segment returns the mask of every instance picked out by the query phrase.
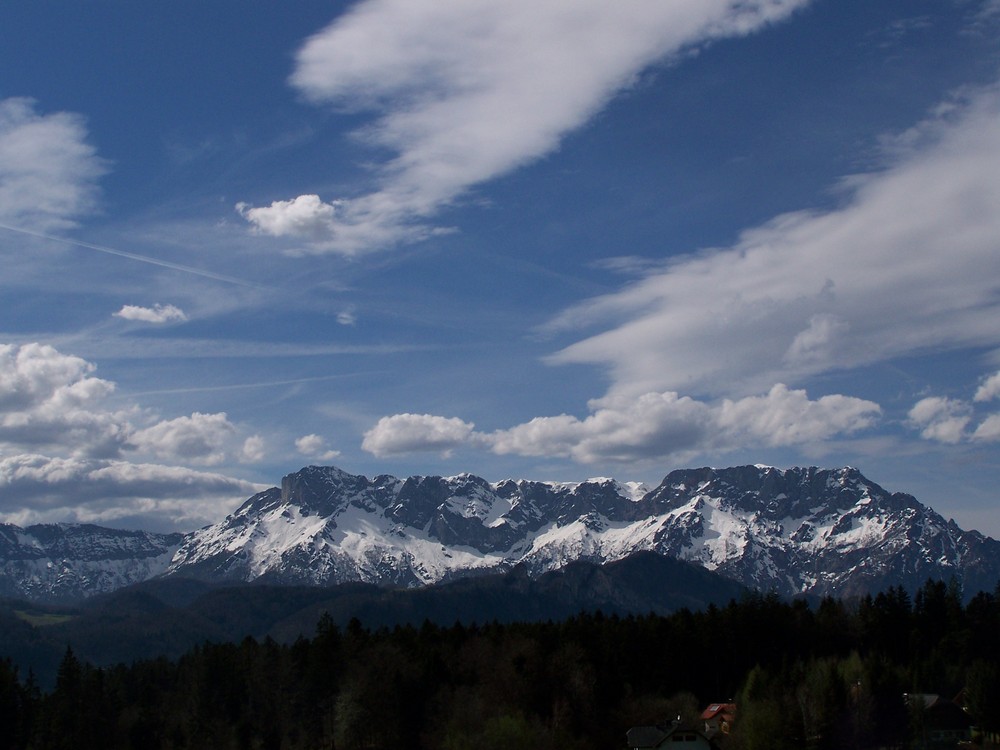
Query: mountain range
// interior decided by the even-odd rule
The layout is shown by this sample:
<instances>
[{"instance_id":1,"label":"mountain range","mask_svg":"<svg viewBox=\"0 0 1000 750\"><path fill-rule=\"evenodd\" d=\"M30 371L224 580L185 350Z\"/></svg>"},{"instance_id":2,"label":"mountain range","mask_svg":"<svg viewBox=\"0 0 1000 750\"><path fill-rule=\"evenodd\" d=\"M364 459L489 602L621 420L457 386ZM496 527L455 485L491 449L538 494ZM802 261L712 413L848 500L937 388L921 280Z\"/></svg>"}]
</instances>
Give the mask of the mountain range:
<instances>
[{"instance_id":1,"label":"mountain range","mask_svg":"<svg viewBox=\"0 0 1000 750\"><path fill-rule=\"evenodd\" d=\"M848 596L875 592L897 584L913 591L929 578L958 580L969 594L994 588L1000 580L1000 543L977 532L963 530L907 494L886 491L853 468L778 468L761 466L672 470L656 488L602 478L572 484L509 479L494 484L474 475L366 478L331 467L310 466L284 477L280 485L254 495L221 522L187 534L156 534L68 524L19 527L0 524L0 596L42 601L71 601L156 577L193 579L213 584L331 585L352 582L413 588L517 568L532 579L576 561L604 564L644 551L690 562L749 588L785 595Z\"/></svg>"}]
</instances>

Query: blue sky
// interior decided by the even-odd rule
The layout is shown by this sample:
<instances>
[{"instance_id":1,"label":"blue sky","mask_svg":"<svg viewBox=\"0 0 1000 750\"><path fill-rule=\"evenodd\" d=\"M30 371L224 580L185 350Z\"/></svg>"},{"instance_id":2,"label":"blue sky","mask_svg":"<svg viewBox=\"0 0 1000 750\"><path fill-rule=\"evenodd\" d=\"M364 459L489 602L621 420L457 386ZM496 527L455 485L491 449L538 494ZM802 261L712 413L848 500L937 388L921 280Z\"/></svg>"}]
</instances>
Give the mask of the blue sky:
<instances>
[{"instance_id":1,"label":"blue sky","mask_svg":"<svg viewBox=\"0 0 1000 750\"><path fill-rule=\"evenodd\" d=\"M86 521L126 527L190 529L219 519L257 489L306 464L332 464L364 475L456 474L562 480L605 476L656 483L674 467L742 464L854 466L888 489L909 492L962 526L1000 537L1000 7L996 0L623 0L619 2L383 0L278 4L41 0L0 6L0 514L9 522Z\"/></svg>"}]
</instances>

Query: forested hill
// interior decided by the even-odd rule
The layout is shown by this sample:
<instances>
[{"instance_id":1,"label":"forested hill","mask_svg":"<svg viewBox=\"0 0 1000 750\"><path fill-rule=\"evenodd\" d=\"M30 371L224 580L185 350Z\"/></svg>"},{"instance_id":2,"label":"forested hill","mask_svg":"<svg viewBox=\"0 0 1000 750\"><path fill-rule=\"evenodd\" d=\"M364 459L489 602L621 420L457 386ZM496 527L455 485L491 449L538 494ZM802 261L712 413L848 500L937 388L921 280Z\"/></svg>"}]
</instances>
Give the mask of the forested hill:
<instances>
[{"instance_id":1,"label":"forested hill","mask_svg":"<svg viewBox=\"0 0 1000 750\"><path fill-rule=\"evenodd\" d=\"M706 704L734 698L738 715L727 744L734 750L904 746L919 726L920 715L907 712L901 695L920 692L954 696L961 692L979 725L996 730L1000 707L1000 590L976 595L964 606L957 587L930 581L911 598L899 587L851 606L828 598L815 608L753 593L726 606L662 616L581 615L559 622L381 628L372 632L353 620L345 629L323 617L314 636L285 646L271 640L200 646L176 660L159 659L104 669L91 668L68 649L63 658L54 690L45 693L7 662L0 662L0 748L339 748L413 747L422 748L621 748L629 726L694 715Z\"/></svg>"},{"instance_id":2,"label":"forested hill","mask_svg":"<svg viewBox=\"0 0 1000 750\"><path fill-rule=\"evenodd\" d=\"M561 620L583 611L668 614L681 609L700 610L712 604L722 606L747 591L740 585L696 565L646 551L603 566L578 561L534 579L521 567L502 574L476 576L418 589L391 589L358 582L330 587L248 584L221 586L173 577L151 580L68 607L48 607L13 601L0 601L0 656L11 655L24 672L32 667L43 686L50 686L67 643L71 643L79 657L98 666L162 656L176 658L204 641L238 642L247 636L289 644L302 635L310 636L324 611L341 628L356 616L365 627L419 625L427 619L438 624Z\"/></svg>"}]
</instances>

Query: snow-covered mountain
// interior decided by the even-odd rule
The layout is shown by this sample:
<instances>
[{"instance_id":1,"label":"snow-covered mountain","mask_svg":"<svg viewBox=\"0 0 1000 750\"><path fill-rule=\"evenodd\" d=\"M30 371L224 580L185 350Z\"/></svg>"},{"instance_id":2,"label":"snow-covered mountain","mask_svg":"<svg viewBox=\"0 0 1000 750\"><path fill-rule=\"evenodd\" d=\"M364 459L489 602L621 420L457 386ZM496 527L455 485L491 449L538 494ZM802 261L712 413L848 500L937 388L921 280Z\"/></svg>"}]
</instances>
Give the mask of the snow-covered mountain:
<instances>
[{"instance_id":1,"label":"snow-covered mountain","mask_svg":"<svg viewBox=\"0 0 1000 750\"><path fill-rule=\"evenodd\" d=\"M612 533L608 521L649 491L647 487L601 479L573 485L509 480L494 484L468 473L453 477L413 477L403 480L383 475L370 480L332 467L309 467L283 478L282 486L255 495L219 524L191 533L177 553L167 572L220 580L263 580L287 583L326 583L358 581L400 585L430 584L453 577L508 568L525 562L533 574L555 569L574 559L611 560L628 553L608 555L601 549Z\"/></svg>"},{"instance_id":2,"label":"snow-covered mountain","mask_svg":"<svg viewBox=\"0 0 1000 750\"><path fill-rule=\"evenodd\" d=\"M969 593L993 589L1000 578L1000 542L962 529L904 493L889 493L853 469L745 467L689 469L671 472L656 489L602 478L571 484L507 479L496 484L466 473L455 477L366 478L331 467L308 467L283 478L282 485L255 495L221 522L183 536L113 531L91 526L0 526L0 595L45 599L87 596L161 574L213 581L325 584L356 581L416 587L474 574L507 570L519 564L532 577L574 561L611 562L643 549L692 562L749 586L782 594L853 595L900 584L912 590L931 578L957 578Z\"/></svg>"},{"instance_id":3,"label":"snow-covered mountain","mask_svg":"<svg viewBox=\"0 0 1000 750\"><path fill-rule=\"evenodd\" d=\"M184 538L183 534L156 534L147 532L115 530L87 524L66 524L36 525L23 528L9 524L0 524L0 597L53 601L69 601L95 594L108 592L150 578L163 572Z\"/></svg>"},{"instance_id":4,"label":"snow-covered mountain","mask_svg":"<svg viewBox=\"0 0 1000 750\"><path fill-rule=\"evenodd\" d=\"M217 580L325 583L351 581L419 585L521 564L534 576L578 559L603 562L621 559L638 550L649 550L698 563L746 585L783 594L857 594L899 584L915 589L929 577L957 577L969 590L992 589L1000 578L1000 542L963 530L906 494L887 492L852 469L745 467L672 471L656 489L600 478L574 484L506 480L495 484L467 473L455 477L365 478L330 467L309 467L283 478L282 486L256 495L223 521L187 536L167 572Z\"/></svg>"}]
</instances>

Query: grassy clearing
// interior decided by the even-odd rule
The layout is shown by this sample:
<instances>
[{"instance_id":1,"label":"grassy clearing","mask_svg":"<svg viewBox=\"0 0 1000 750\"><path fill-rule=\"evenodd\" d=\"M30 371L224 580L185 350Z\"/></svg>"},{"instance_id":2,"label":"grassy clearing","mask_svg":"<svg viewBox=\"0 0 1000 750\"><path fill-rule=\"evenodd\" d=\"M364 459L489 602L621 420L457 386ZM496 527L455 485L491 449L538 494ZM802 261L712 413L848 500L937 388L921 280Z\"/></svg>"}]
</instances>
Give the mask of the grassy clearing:
<instances>
[{"instance_id":1,"label":"grassy clearing","mask_svg":"<svg viewBox=\"0 0 1000 750\"><path fill-rule=\"evenodd\" d=\"M14 610L14 614L20 619L35 627L43 627L61 624L75 619L76 615L66 614L35 612L23 610Z\"/></svg>"}]
</instances>

